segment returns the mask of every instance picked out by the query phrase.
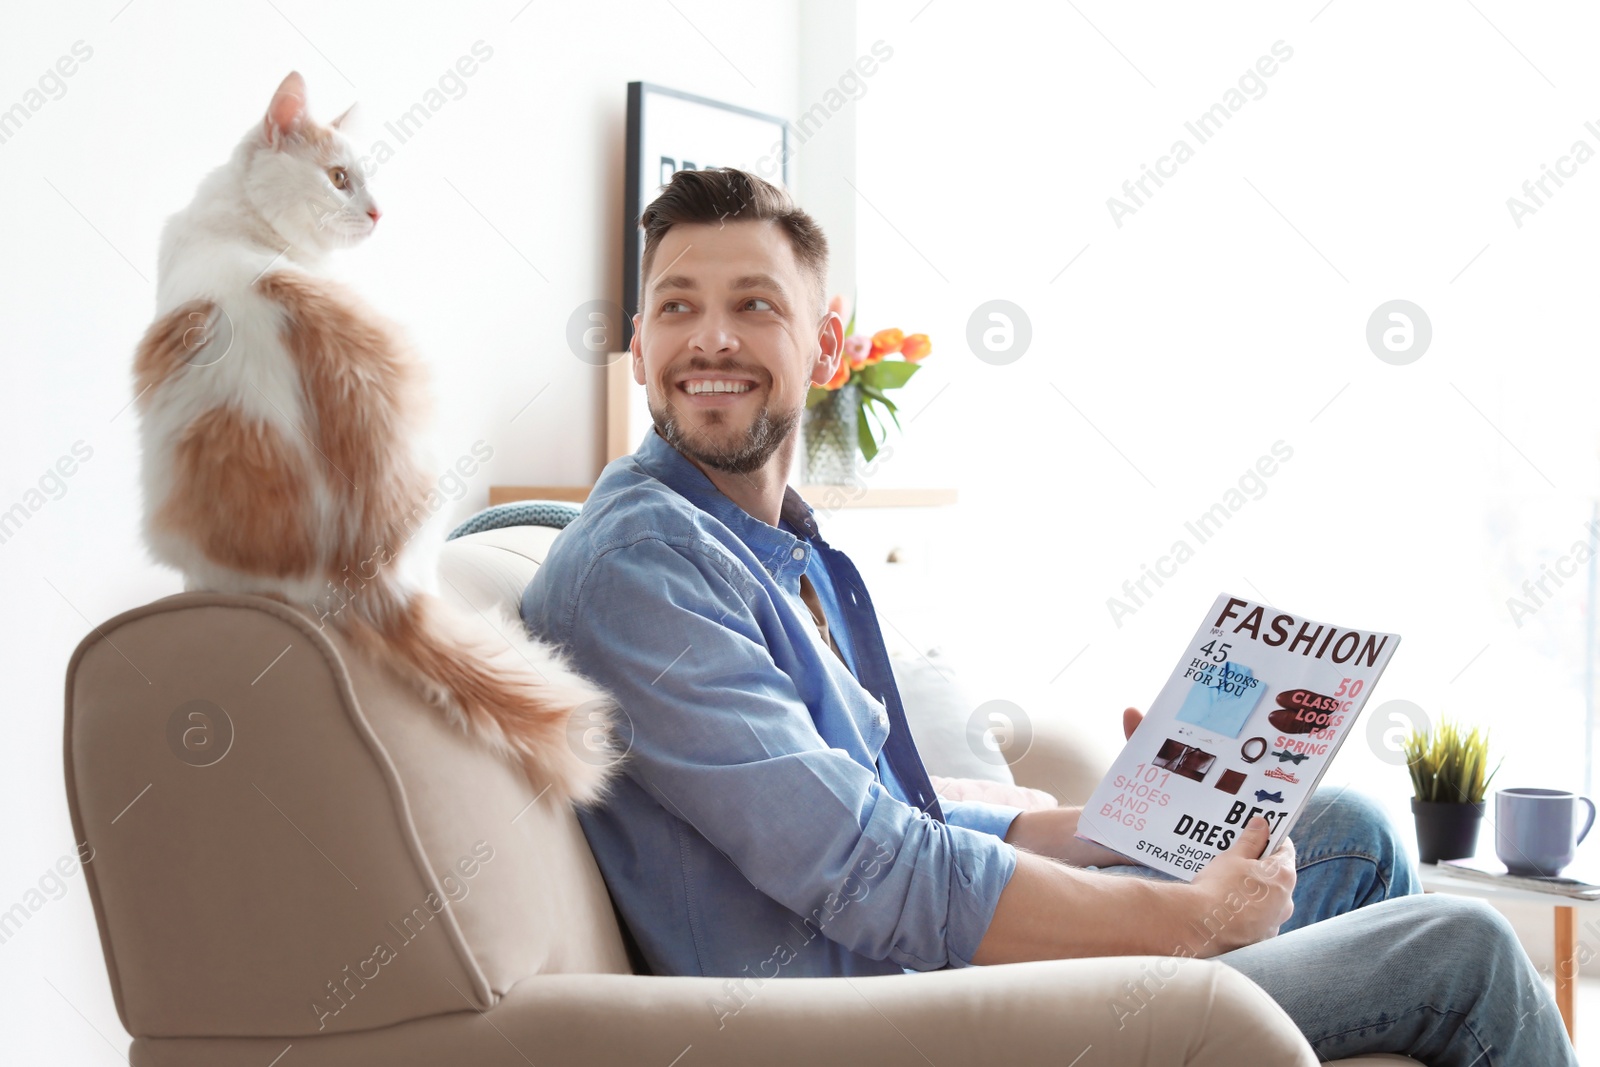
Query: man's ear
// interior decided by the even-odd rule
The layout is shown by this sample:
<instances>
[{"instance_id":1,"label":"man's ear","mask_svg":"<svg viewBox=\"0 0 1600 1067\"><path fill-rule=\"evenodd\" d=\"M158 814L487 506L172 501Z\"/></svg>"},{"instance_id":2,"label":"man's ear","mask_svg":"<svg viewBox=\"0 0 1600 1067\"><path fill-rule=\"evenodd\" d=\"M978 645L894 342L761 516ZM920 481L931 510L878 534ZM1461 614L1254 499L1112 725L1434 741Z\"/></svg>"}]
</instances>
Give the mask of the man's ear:
<instances>
[{"instance_id":1,"label":"man's ear","mask_svg":"<svg viewBox=\"0 0 1600 1067\"><path fill-rule=\"evenodd\" d=\"M645 384L640 333L641 314L636 313L632 320L633 329L629 347L630 349L633 377L636 383L641 385Z\"/></svg>"},{"instance_id":2,"label":"man's ear","mask_svg":"<svg viewBox=\"0 0 1600 1067\"><path fill-rule=\"evenodd\" d=\"M829 309L819 325L818 332L818 354L812 368L811 383L819 386L827 384L838 373L840 361L843 357L844 324L837 312Z\"/></svg>"}]
</instances>

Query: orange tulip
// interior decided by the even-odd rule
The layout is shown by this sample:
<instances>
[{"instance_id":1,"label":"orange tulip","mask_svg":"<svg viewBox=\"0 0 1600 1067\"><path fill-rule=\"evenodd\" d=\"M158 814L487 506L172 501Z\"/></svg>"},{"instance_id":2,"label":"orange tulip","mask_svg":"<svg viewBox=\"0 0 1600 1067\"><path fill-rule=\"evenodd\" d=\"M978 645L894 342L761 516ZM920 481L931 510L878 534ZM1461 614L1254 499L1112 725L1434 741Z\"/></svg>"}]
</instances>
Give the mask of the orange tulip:
<instances>
[{"instance_id":1,"label":"orange tulip","mask_svg":"<svg viewBox=\"0 0 1600 1067\"><path fill-rule=\"evenodd\" d=\"M915 362L927 356L931 350L931 343L928 335L919 333L906 337L900 349L902 357L908 361Z\"/></svg>"},{"instance_id":2,"label":"orange tulip","mask_svg":"<svg viewBox=\"0 0 1600 1067\"><path fill-rule=\"evenodd\" d=\"M899 351L905 339L904 332L896 328L891 328L876 332L872 336L871 356L881 357ZM873 358L870 362L877 362Z\"/></svg>"},{"instance_id":3,"label":"orange tulip","mask_svg":"<svg viewBox=\"0 0 1600 1067\"><path fill-rule=\"evenodd\" d=\"M837 390L847 383L851 369L848 359L841 358L837 372L823 387L828 390Z\"/></svg>"}]
</instances>

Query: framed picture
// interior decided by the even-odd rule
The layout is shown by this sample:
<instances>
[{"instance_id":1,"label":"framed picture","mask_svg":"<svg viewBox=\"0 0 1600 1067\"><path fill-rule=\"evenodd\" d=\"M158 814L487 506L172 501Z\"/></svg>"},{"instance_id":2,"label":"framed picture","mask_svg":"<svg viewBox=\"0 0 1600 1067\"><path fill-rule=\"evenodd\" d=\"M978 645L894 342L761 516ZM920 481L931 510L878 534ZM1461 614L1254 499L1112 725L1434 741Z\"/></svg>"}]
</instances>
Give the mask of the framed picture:
<instances>
[{"instance_id":1,"label":"framed picture","mask_svg":"<svg viewBox=\"0 0 1600 1067\"><path fill-rule=\"evenodd\" d=\"M677 171L728 167L740 168L787 189L789 182L790 131L788 122L780 117L643 82L628 84L624 220L622 349L627 350L632 338L632 317L639 311L643 236L638 223L643 210Z\"/></svg>"}]
</instances>

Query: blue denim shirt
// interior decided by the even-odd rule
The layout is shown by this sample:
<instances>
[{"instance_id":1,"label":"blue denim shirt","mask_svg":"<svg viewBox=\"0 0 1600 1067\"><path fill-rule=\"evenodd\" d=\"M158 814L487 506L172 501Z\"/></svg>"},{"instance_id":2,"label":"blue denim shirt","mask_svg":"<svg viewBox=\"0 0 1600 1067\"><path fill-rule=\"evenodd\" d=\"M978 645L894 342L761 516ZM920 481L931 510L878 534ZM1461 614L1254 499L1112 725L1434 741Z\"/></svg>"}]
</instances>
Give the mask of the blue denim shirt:
<instances>
[{"instance_id":1,"label":"blue denim shirt","mask_svg":"<svg viewBox=\"0 0 1600 1067\"><path fill-rule=\"evenodd\" d=\"M977 802L938 801L911 740L871 602L852 563L819 537L811 509L790 489L779 529L749 515L721 493L699 469L651 429L638 452L607 465L577 520L563 531L523 596L522 615L534 633L566 649L579 669L615 694L627 753L608 799L577 814L617 908L651 970L658 974L745 977L866 975L969 965L1017 860L1003 836L1020 809ZM847 665L824 643L800 594L801 572L810 578Z\"/></svg>"}]
</instances>

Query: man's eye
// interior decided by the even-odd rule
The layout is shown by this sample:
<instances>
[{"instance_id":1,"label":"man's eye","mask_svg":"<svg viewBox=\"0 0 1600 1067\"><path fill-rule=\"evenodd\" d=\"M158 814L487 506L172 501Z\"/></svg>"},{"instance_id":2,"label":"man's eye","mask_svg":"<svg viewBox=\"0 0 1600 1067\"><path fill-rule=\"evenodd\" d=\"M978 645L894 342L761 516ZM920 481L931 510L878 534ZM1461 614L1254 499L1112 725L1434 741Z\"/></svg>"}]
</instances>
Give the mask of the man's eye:
<instances>
[{"instance_id":1,"label":"man's eye","mask_svg":"<svg viewBox=\"0 0 1600 1067\"><path fill-rule=\"evenodd\" d=\"M349 178L348 173L344 167L334 167L329 169L328 174L330 180L335 187L340 190L346 189L349 184Z\"/></svg>"},{"instance_id":2,"label":"man's eye","mask_svg":"<svg viewBox=\"0 0 1600 1067\"><path fill-rule=\"evenodd\" d=\"M750 298L746 304L747 307L752 304L759 304L764 306L755 308L752 310L773 310L772 305L767 301L762 298Z\"/></svg>"},{"instance_id":3,"label":"man's eye","mask_svg":"<svg viewBox=\"0 0 1600 1067\"><path fill-rule=\"evenodd\" d=\"M682 301L673 300L663 301L660 307L661 312L668 312L673 311L684 306Z\"/></svg>"}]
</instances>

